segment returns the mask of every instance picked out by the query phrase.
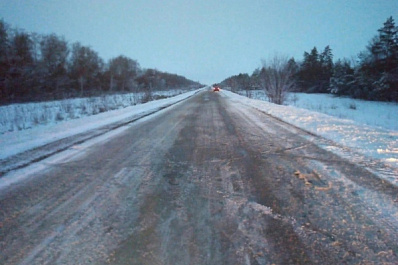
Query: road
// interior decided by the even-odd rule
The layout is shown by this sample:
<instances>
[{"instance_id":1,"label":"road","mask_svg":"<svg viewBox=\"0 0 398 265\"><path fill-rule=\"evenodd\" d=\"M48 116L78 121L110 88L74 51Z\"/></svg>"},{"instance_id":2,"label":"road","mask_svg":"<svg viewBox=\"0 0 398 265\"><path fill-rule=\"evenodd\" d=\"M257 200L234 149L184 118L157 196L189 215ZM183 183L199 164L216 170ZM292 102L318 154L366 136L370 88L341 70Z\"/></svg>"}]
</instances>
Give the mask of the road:
<instances>
[{"instance_id":1,"label":"road","mask_svg":"<svg viewBox=\"0 0 398 265\"><path fill-rule=\"evenodd\" d=\"M360 167L317 146L309 134L250 107L233 102L222 93L203 91L189 99L142 121L130 124L123 132L88 147L82 147L80 155L47 164L43 170L35 171L31 176L0 190L0 264L254 264L398 264L398 188Z\"/></svg>"}]
</instances>

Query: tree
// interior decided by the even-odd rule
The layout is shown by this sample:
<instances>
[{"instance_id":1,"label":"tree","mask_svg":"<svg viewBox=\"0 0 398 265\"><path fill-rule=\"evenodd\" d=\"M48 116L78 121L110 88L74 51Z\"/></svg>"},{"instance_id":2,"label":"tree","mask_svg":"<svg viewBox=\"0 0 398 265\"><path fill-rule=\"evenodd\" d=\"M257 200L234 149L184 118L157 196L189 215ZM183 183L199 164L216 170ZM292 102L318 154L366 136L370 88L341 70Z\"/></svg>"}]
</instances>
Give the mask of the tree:
<instances>
[{"instance_id":1,"label":"tree","mask_svg":"<svg viewBox=\"0 0 398 265\"><path fill-rule=\"evenodd\" d=\"M43 37L40 43L41 59L41 66L44 73L45 85L48 91L55 91L56 94L58 94L64 85L68 83L67 72L67 61L69 53L68 43L62 38L59 37L54 34Z\"/></svg>"},{"instance_id":2,"label":"tree","mask_svg":"<svg viewBox=\"0 0 398 265\"><path fill-rule=\"evenodd\" d=\"M80 95L83 96L84 90L85 85L93 87L96 85L99 85L98 80L99 75L103 67L103 62L96 52L89 47L83 46L78 42L72 45L72 52L70 64L70 74L72 78L77 82L80 90Z\"/></svg>"},{"instance_id":3,"label":"tree","mask_svg":"<svg viewBox=\"0 0 398 265\"><path fill-rule=\"evenodd\" d=\"M382 97L388 100L393 100L398 101L398 33L398 29L395 25L394 19L390 16L384 24L383 28L379 29L379 37L382 54L382 58L380 60L381 74L379 78L375 83L375 88L377 92L381 94Z\"/></svg>"},{"instance_id":4,"label":"tree","mask_svg":"<svg viewBox=\"0 0 398 265\"><path fill-rule=\"evenodd\" d=\"M360 97L376 100L398 101L398 31L393 18L391 17L387 19L382 28L378 30L379 34L372 39L367 47L367 51L360 53L360 65L356 74L356 79L359 86L357 91L361 91Z\"/></svg>"},{"instance_id":5,"label":"tree","mask_svg":"<svg viewBox=\"0 0 398 265\"><path fill-rule=\"evenodd\" d=\"M282 105L287 98L287 93L293 89L295 85L292 68L289 66L288 59L286 56L276 55L268 61L263 60L263 67L259 75L259 84L266 94L270 102Z\"/></svg>"},{"instance_id":6,"label":"tree","mask_svg":"<svg viewBox=\"0 0 398 265\"><path fill-rule=\"evenodd\" d=\"M8 77L7 84L10 95L13 99L17 100L21 100L28 97L32 89L35 85L36 77L34 71L33 44L29 34L24 32L16 32L11 39L10 44L10 50L8 54L8 59L9 67L7 75Z\"/></svg>"},{"instance_id":7,"label":"tree","mask_svg":"<svg viewBox=\"0 0 398 265\"><path fill-rule=\"evenodd\" d=\"M221 82L221 85L229 89L233 92L238 92L238 91L240 88L238 83L235 77L236 76L232 76L228 78Z\"/></svg>"},{"instance_id":8,"label":"tree","mask_svg":"<svg viewBox=\"0 0 398 265\"><path fill-rule=\"evenodd\" d=\"M232 76L228 78L221 82L221 85L226 87L232 91L232 92L245 91L245 93L247 97L251 97L252 94L251 91L256 81L255 77L251 77L246 73L240 73L240 74Z\"/></svg>"},{"instance_id":9,"label":"tree","mask_svg":"<svg viewBox=\"0 0 398 265\"><path fill-rule=\"evenodd\" d=\"M346 59L342 60L339 59L334 65L333 72L330 82L330 87L329 89L331 93L341 96L342 95L353 95L353 91L352 90L354 86L355 81L354 74L354 70L351 66L350 62Z\"/></svg>"},{"instance_id":10,"label":"tree","mask_svg":"<svg viewBox=\"0 0 398 265\"><path fill-rule=\"evenodd\" d=\"M8 62L7 63L7 58L9 51L9 44L8 35L7 26L3 20L0 20L0 67L4 67Z\"/></svg>"},{"instance_id":11,"label":"tree","mask_svg":"<svg viewBox=\"0 0 398 265\"><path fill-rule=\"evenodd\" d=\"M304 51L304 59L300 70L298 75L299 77L299 82L302 91L318 92L319 82L321 75L321 67L318 50L315 46L310 53Z\"/></svg>"},{"instance_id":12,"label":"tree","mask_svg":"<svg viewBox=\"0 0 398 265\"><path fill-rule=\"evenodd\" d=\"M297 84L298 82L298 76L300 68L298 63L297 63L293 57L288 60L288 67L292 73L292 77L294 81L295 85L292 89L295 90L299 89L298 88Z\"/></svg>"},{"instance_id":13,"label":"tree","mask_svg":"<svg viewBox=\"0 0 398 265\"><path fill-rule=\"evenodd\" d=\"M333 63L333 56L332 51L329 45L324 48L324 51L320 54L319 59L320 66L321 70L320 79L320 92L324 93L328 92L330 81L331 76L332 78L334 64Z\"/></svg>"},{"instance_id":14,"label":"tree","mask_svg":"<svg viewBox=\"0 0 398 265\"><path fill-rule=\"evenodd\" d=\"M240 73L236 78L237 78L237 80L239 87L245 91L247 97L251 98L252 97L251 84L251 80L249 75L245 73L245 74Z\"/></svg>"},{"instance_id":15,"label":"tree","mask_svg":"<svg viewBox=\"0 0 398 265\"><path fill-rule=\"evenodd\" d=\"M151 98L151 89L171 89L179 88L192 89L200 87L199 83L174 74L163 73L153 69L143 73L137 61L128 58L124 56L120 56L110 61L106 73L104 69L104 65L102 60L94 50L77 42L70 47L63 37L52 34L43 36L36 33L27 33L17 29L11 28L0 18L0 104L31 101L39 101L77 96L83 96L98 95L99 90L111 83L110 87L113 88L112 79L114 79L114 85L119 91L140 89L149 91L147 98Z\"/></svg>"},{"instance_id":16,"label":"tree","mask_svg":"<svg viewBox=\"0 0 398 265\"><path fill-rule=\"evenodd\" d=\"M110 60L108 64L108 73L110 81L109 89L112 90L116 87L118 90L125 91L126 89L131 90L134 88L135 79L140 71L140 67L137 61L131 59L121 55L117 57Z\"/></svg>"},{"instance_id":17,"label":"tree","mask_svg":"<svg viewBox=\"0 0 398 265\"><path fill-rule=\"evenodd\" d=\"M7 26L3 20L0 20L0 99L4 100L8 99L10 92L7 85L7 82L9 78L8 74L10 66L9 63L8 59L10 50L10 46Z\"/></svg>"},{"instance_id":18,"label":"tree","mask_svg":"<svg viewBox=\"0 0 398 265\"><path fill-rule=\"evenodd\" d=\"M395 25L394 19L390 16L384 24L383 28L379 29L379 40L381 56L381 61L383 62L385 71L390 71L391 69L396 67L398 56L398 35L397 33L398 29Z\"/></svg>"},{"instance_id":19,"label":"tree","mask_svg":"<svg viewBox=\"0 0 398 265\"><path fill-rule=\"evenodd\" d=\"M21 32L17 32L14 37L12 41L12 54L13 64L19 66L25 66L31 64L33 61L33 43L28 33Z\"/></svg>"}]
</instances>

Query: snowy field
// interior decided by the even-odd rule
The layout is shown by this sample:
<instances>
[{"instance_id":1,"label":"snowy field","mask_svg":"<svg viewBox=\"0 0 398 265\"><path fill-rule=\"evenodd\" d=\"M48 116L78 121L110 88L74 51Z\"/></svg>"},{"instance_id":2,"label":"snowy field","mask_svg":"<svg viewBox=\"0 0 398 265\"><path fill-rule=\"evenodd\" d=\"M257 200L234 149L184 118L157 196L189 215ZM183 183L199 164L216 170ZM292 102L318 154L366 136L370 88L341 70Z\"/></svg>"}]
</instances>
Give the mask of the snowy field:
<instances>
[{"instance_id":1,"label":"snowy field","mask_svg":"<svg viewBox=\"0 0 398 265\"><path fill-rule=\"evenodd\" d=\"M74 118L59 120L49 118L47 124L32 124L31 128L23 130L16 130L3 132L0 136L0 160L37 147L68 137L114 123L119 122L131 117L141 116L177 102L187 98L198 92L198 90L180 94L180 95L163 99L152 101L145 103L102 112L95 115L85 115L79 118L76 115ZM55 116L59 113L66 116L66 112L60 106L66 102L72 105L73 113L78 113L83 108L92 108L92 106L86 107L80 104L86 100L90 101L90 99L74 99L76 100L58 101L47 103L41 103L23 104L28 106L22 106L27 110L31 109L31 113L26 112L27 117L20 117L25 124L31 124L33 118L55 110L55 113L49 114L45 114ZM125 95L125 101L128 102L128 95ZM14 105L7 107L10 108L14 107ZM0 115L5 115L4 112ZM8 117L2 117L5 119Z\"/></svg>"},{"instance_id":2,"label":"snowy field","mask_svg":"<svg viewBox=\"0 0 398 265\"><path fill-rule=\"evenodd\" d=\"M109 95L98 97L71 99L38 103L15 104L7 106L0 107L0 134L8 132L30 129L40 126L63 122L69 120L85 117L113 110L120 109L139 104L145 101L145 93L130 93L128 94L123 94ZM187 92L183 90L171 90L167 91L157 91L152 93L153 99L165 98L175 96Z\"/></svg>"},{"instance_id":3,"label":"snowy field","mask_svg":"<svg viewBox=\"0 0 398 265\"><path fill-rule=\"evenodd\" d=\"M297 106L283 106L277 105L264 101L264 96L259 100L247 98L228 91L221 92L232 99L255 108L316 135L321 136L335 143L342 148L331 146L322 146L325 148L358 164L364 165L368 163L370 167L378 162L373 161L365 162L366 158L375 159L383 163L392 169L386 169L386 173L384 177L398 186L398 105L393 103L368 102L364 101L342 98L336 98L332 96L324 95L316 95L296 94L299 100L289 103ZM350 109L348 104L355 104L357 109ZM306 107L311 109L314 107L316 111L298 107L300 106ZM319 113L322 111L328 114ZM321 108L317 107L322 104Z\"/></svg>"},{"instance_id":4,"label":"snowy field","mask_svg":"<svg viewBox=\"0 0 398 265\"><path fill-rule=\"evenodd\" d=\"M381 102L369 101L354 99L343 97L338 97L328 94L317 94L295 93L291 93L286 103L286 105L302 108L318 112L342 119L352 120L358 123L385 129L398 131L398 103ZM268 100L263 91L250 91L251 98L266 101ZM245 96L246 92L240 90L239 94Z\"/></svg>"}]
</instances>

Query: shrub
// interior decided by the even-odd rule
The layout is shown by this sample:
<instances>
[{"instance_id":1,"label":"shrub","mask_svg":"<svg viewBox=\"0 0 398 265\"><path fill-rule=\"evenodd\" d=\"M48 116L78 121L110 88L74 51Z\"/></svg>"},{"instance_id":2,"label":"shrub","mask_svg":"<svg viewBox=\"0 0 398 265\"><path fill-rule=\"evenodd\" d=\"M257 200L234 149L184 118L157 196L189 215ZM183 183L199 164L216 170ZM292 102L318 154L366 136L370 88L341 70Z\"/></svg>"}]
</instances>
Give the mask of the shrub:
<instances>
[{"instance_id":1,"label":"shrub","mask_svg":"<svg viewBox=\"0 0 398 265\"><path fill-rule=\"evenodd\" d=\"M349 104L349 109L356 110L357 108L356 104L353 102Z\"/></svg>"}]
</instances>

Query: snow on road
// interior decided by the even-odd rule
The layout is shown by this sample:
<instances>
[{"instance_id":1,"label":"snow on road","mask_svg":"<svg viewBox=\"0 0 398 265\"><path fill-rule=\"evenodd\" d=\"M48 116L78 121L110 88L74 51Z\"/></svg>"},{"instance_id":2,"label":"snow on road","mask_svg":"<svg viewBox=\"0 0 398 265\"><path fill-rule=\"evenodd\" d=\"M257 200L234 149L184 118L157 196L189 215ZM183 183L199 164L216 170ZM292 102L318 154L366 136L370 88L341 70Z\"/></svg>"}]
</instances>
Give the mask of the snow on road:
<instances>
[{"instance_id":1,"label":"snow on road","mask_svg":"<svg viewBox=\"0 0 398 265\"><path fill-rule=\"evenodd\" d=\"M257 109L295 126L305 130L311 133L325 138L332 141L344 149L350 149L349 154L355 153L363 156L363 158L356 157L355 163L359 163L359 159L363 159L368 158L378 160L387 165L391 169L387 173L387 179L398 186L398 131L379 128L362 124L353 120L343 119L316 112L291 106L283 106L274 104L260 100L250 99L228 91L221 92L232 100ZM343 156L348 156L338 151L334 146L325 146L328 150Z\"/></svg>"},{"instance_id":2,"label":"snow on road","mask_svg":"<svg viewBox=\"0 0 398 265\"><path fill-rule=\"evenodd\" d=\"M316 112L298 108L291 106L282 106L273 104L259 100L250 99L227 91L223 91L219 94L231 100L257 109L305 130L313 134L321 136L334 142L341 147L350 149L357 154L361 154L365 157L378 160L387 165L391 172L388 171L389 181L398 184L397 176L398 174L398 131L394 130L388 130L369 126L358 123L352 120L338 118ZM135 115L140 115L151 112L162 107L179 101L192 95L198 91L193 91L174 97L150 102L143 104L106 112L91 116L73 120L42 126L27 130L5 133L0 136L0 159L4 159L21 152L70 136L90 130L112 123L122 120ZM328 146L329 150L338 153L332 146Z\"/></svg>"}]
</instances>

